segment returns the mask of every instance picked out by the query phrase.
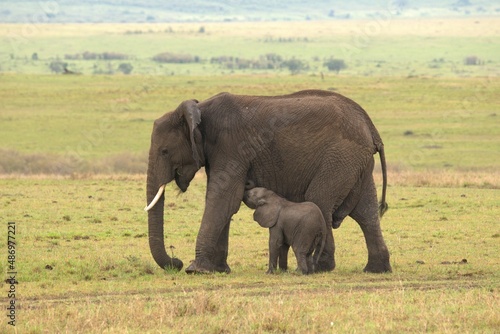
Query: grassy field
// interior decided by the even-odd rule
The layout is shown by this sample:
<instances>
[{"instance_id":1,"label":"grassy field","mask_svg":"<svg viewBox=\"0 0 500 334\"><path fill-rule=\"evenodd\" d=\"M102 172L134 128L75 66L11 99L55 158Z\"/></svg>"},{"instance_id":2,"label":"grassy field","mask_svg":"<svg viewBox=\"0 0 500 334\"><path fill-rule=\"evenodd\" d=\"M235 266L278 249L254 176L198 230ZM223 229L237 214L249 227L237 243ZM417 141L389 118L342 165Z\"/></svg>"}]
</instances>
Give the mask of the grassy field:
<instances>
[{"instance_id":1,"label":"grassy field","mask_svg":"<svg viewBox=\"0 0 500 334\"><path fill-rule=\"evenodd\" d=\"M263 332L443 332L461 333L474 332L495 333L500 325L498 295L499 272L498 243L499 237L498 218L500 214L498 190L488 189L394 186L389 187L391 209L384 218L383 227L394 270L392 274L378 275L361 273L366 260L366 251L361 231L352 220L346 220L341 228L335 231L338 265L334 272L305 277L292 273L266 276L268 232L252 220L251 211L245 207L234 217L230 237L229 261L233 271L230 275L188 276L184 273L166 273L155 266L148 249L146 215L143 211L145 186L144 177L123 177L65 180L43 179L0 180L2 216L16 222L18 298L18 331L34 333L57 332L86 333L159 332L206 333ZM175 246L173 253L187 263L194 258L194 244L203 208L205 180L201 175L182 196L172 185L167 192L166 229L170 231L165 244ZM2 260L2 272L7 270Z\"/></svg>"},{"instance_id":2,"label":"grassy field","mask_svg":"<svg viewBox=\"0 0 500 334\"><path fill-rule=\"evenodd\" d=\"M0 323L0 333L107 333L424 333L497 333L500 329L499 303L500 259L498 254L500 205L500 135L499 118L500 92L497 21L415 21L419 29L412 30L392 20L355 57L361 62L335 75L314 69L294 76L285 71L226 71L203 64L175 65L177 75L161 76L171 67L158 69L147 57L166 50L164 41L180 52L193 45L203 58L218 54L212 43L228 39L228 49L220 48L221 55L240 48L252 57L280 48L288 56L303 54L313 65L318 41L333 41L332 30L349 45L371 21L345 22L341 25L280 23L244 24L204 24L207 43L199 45L198 24L172 25L174 33L150 32L126 35L126 30L150 29L131 25L43 25L26 37L11 59L9 39L1 38L0 111L0 197L1 235L8 235L8 222L16 222L16 327L9 326L7 316ZM281 94L313 88L333 90L354 99L367 110L384 139L389 169L388 210L381 224L391 255L393 273L380 275L361 273L368 257L362 233L356 223L348 218L335 232L337 268L333 272L307 276L290 273L268 276L266 272L268 232L252 220L252 212L243 205L231 224L229 258L232 274L192 276L158 269L149 252L145 206L145 171L152 121L188 98L204 99L221 91L243 94ZM201 172L183 195L171 184L166 190L166 246L187 265L194 257L195 242L204 206L206 177ZM65 53L108 50L135 54L133 75L91 75L93 63L73 63L84 75L50 75L45 67L50 60ZM310 42L274 43L258 42L271 27L274 37L307 36ZM492 61L479 66L464 66L461 60L475 50L485 50L477 56ZM0 269L8 279L8 248L5 238L1 245ZM446 60L441 67L427 67L427 62L438 48ZM406 53L400 64L369 66L370 61L388 59ZM2 278L0 304L8 307L10 284ZM11 36L23 26L0 25L1 36ZM43 65L30 60L32 52L38 52ZM376 185L381 186L380 170L375 171ZM167 30L168 24L154 29Z\"/></svg>"},{"instance_id":3,"label":"grassy field","mask_svg":"<svg viewBox=\"0 0 500 334\"><path fill-rule=\"evenodd\" d=\"M224 90L239 94L255 94L259 95L280 94L311 88L334 90L353 99L365 107L377 126L386 144L389 165L398 170L442 170L481 171L498 175L500 160L497 153L500 134L498 115L500 80L495 77L459 78L414 78L380 77L372 78L340 76L334 77L275 75L232 75L213 78L205 76L170 77L158 76L84 76L18 75L1 75L2 87L0 93L2 130L0 134L1 150L6 153L0 155L0 171L7 173L25 173L29 174L50 173L68 174L77 173L111 173L115 172L144 173L153 120L176 107L183 100L194 98L202 100Z\"/></svg>"},{"instance_id":4,"label":"grassy field","mask_svg":"<svg viewBox=\"0 0 500 334\"><path fill-rule=\"evenodd\" d=\"M211 63L211 57L230 56L250 60L258 60L260 56L272 53L287 59L297 58L308 64L307 73L329 72L322 64L331 57L344 60L347 66L342 72L352 76L457 76L498 75L500 66L499 50L500 40L500 20L496 18L401 20L382 15L371 20L351 20L304 22L215 23L163 24L106 24L84 25L66 24L0 25L0 71L4 72L50 74L49 64L57 59L68 64L68 69L85 74L116 72L120 63L131 63L134 74L191 75L218 75L230 73L290 73L288 69L229 69ZM163 52L196 56L201 60L197 63L181 64L159 64L152 61L152 57ZM114 52L128 56L127 60L65 60L66 55L80 54L87 51L94 53ZM473 55L480 60L477 66L465 66L464 59Z\"/></svg>"}]
</instances>

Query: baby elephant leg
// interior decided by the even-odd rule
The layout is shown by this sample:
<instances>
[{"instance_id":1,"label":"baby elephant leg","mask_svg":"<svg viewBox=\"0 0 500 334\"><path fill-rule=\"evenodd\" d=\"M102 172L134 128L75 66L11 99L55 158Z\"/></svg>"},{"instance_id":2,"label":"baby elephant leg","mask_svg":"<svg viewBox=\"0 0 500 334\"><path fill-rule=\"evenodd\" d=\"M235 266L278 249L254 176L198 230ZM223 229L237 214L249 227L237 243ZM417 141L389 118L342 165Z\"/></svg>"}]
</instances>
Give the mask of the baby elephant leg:
<instances>
[{"instance_id":1,"label":"baby elephant leg","mask_svg":"<svg viewBox=\"0 0 500 334\"><path fill-rule=\"evenodd\" d=\"M277 267L278 259L280 252L280 247L276 246L273 242L271 238L270 237L269 246L269 267L267 272L265 273L269 274L273 274L276 271Z\"/></svg>"},{"instance_id":2,"label":"baby elephant leg","mask_svg":"<svg viewBox=\"0 0 500 334\"><path fill-rule=\"evenodd\" d=\"M289 249L290 246L285 244L284 244L280 247L279 254L279 267L281 271L287 271L287 261Z\"/></svg>"}]
</instances>

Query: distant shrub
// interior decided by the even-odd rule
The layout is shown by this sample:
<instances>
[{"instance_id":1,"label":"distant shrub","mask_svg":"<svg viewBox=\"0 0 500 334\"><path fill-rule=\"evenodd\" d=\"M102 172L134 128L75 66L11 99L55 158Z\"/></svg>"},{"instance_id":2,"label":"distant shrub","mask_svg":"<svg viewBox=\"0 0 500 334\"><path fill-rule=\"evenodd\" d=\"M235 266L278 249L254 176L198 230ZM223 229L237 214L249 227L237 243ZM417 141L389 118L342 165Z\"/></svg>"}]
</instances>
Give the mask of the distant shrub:
<instances>
[{"instance_id":1,"label":"distant shrub","mask_svg":"<svg viewBox=\"0 0 500 334\"><path fill-rule=\"evenodd\" d=\"M200 61L200 58L197 56L193 56L189 54L176 54L168 52L164 52L156 55L152 59L157 62L164 63L196 63Z\"/></svg>"},{"instance_id":2,"label":"distant shrub","mask_svg":"<svg viewBox=\"0 0 500 334\"><path fill-rule=\"evenodd\" d=\"M464 59L464 64L467 65L480 65L481 63L480 59L476 56L469 56Z\"/></svg>"},{"instance_id":3,"label":"distant shrub","mask_svg":"<svg viewBox=\"0 0 500 334\"><path fill-rule=\"evenodd\" d=\"M49 65L50 70L55 73L63 73L68 64L58 59L50 62Z\"/></svg>"},{"instance_id":4,"label":"distant shrub","mask_svg":"<svg viewBox=\"0 0 500 334\"><path fill-rule=\"evenodd\" d=\"M125 74L130 74L132 71L133 70L133 66L129 63L121 63L118 68L118 72L119 71Z\"/></svg>"},{"instance_id":5,"label":"distant shrub","mask_svg":"<svg viewBox=\"0 0 500 334\"><path fill-rule=\"evenodd\" d=\"M292 59L285 61L281 64L281 66L289 69L292 74L297 74L308 69L309 67L307 63L299 59L293 58Z\"/></svg>"},{"instance_id":6,"label":"distant shrub","mask_svg":"<svg viewBox=\"0 0 500 334\"><path fill-rule=\"evenodd\" d=\"M324 62L324 66L326 66L327 67L329 71L335 71L337 74L342 70L346 68L347 68L347 66L344 61L345 60L339 59L330 58L330 59Z\"/></svg>"}]
</instances>

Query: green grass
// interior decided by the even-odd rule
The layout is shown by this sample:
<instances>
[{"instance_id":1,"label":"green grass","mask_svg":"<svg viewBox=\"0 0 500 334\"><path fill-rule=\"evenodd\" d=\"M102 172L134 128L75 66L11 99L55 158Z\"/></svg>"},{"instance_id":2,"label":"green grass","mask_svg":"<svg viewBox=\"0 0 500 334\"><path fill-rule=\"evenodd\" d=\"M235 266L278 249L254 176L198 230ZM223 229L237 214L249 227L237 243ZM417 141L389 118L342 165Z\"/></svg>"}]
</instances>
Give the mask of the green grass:
<instances>
[{"instance_id":1,"label":"green grass","mask_svg":"<svg viewBox=\"0 0 500 334\"><path fill-rule=\"evenodd\" d=\"M22 332L138 332L169 331L189 333L203 332L323 332L333 330L337 332L361 331L366 332L495 332L499 325L498 304L499 264L497 250L499 234L497 220L500 213L497 190L482 189L392 186L389 190L390 211L384 217L382 224L394 271L390 274L377 275L361 273L366 260L366 249L361 231L355 222L349 219L335 232L337 268L333 272L309 276L292 273L266 276L268 232L252 220L252 212L243 206L233 220L230 235L229 263L232 268L231 275L188 276L183 272L164 272L157 267L149 253L147 238L147 216L142 209L145 203L145 181L143 177L124 177L118 180L113 178L62 180L46 179L0 180L2 216L16 222L18 298L18 330ZM202 176L195 179L188 192L180 195L173 185L166 192L166 245L175 247L173 254L187 263L194 258L195 240L203 208L205 180ZM466 258L468 264L457 264ZM6 271L3 261L0 270ZM291 268L296 261L291 257Z\"/></svg>"},{"instance_id":2,"label":"green grass","mask_svg":"<svg viewBox=\"0 0 500 334\"><path fill-rule=\"evenodd\" d=\"M0 94L2 130L0 134L0 150L6 153L0 156L0 166L6 173L74 173L145 172L145 163L153 121L165 112L175 109L181 101L193 98L202 100L223 91L239 94L255 94L259 95L282 94L313 88L334 90L357 101L368 111L384 139L389 165L406 170L440 169L494 171L500 162L497 152L500 139L500 129L497 125L500 83L497 78L415 78L325 77L302 75L293 76L285 75L232 75L216 77L200 76L167 77L161 76L101 76L3 75Z\"/></svg>"}]
</instances>

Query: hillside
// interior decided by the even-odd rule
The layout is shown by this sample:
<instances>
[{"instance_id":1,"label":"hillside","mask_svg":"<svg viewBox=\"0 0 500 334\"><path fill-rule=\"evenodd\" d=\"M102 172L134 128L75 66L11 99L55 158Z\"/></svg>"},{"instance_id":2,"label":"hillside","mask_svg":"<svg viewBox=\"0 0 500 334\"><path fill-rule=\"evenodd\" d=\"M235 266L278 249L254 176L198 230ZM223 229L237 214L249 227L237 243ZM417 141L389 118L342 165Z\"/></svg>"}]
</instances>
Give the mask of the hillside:
<instances>
[{"instance_id":1,"label":"hillside","mask_svg":"<svg viewBox=\"0 0 500 334\"><path fill-rule=\"evenodd\" d=\"M500 15L500 1L462 0L450 0L422 1L410 0L376 1L363 0L342 2L329 0L318 0L310 2L291 0L285 2L256 0L240 1L230 0L208 1L196 0L187 2L154 0L150 1L112 0L103 1L89 0L46 1L30 0L3 0L0 10L0 23L65 23L132 22L147 23L166 22L239 21L312 20L357 19L379 17L395 17L399 18L485 16Z\"/></svg>"}]
</instances>

